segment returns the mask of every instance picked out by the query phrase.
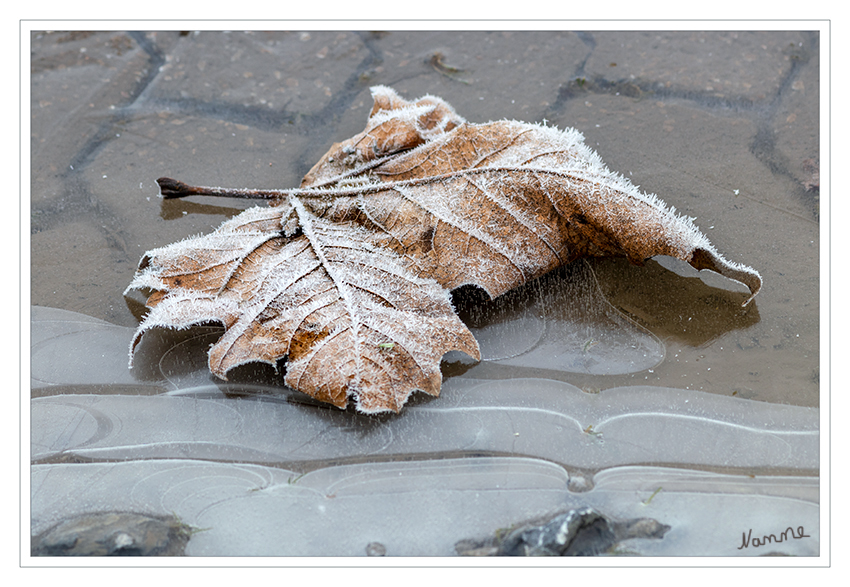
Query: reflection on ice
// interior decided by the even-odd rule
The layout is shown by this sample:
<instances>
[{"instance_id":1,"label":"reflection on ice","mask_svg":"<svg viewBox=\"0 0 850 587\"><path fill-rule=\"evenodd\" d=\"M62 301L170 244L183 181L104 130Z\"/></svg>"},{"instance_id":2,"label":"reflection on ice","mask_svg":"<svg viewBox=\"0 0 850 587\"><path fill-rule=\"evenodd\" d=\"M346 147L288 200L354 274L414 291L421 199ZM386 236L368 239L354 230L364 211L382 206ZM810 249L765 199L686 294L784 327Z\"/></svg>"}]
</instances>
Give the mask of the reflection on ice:
<instances>
[{"instance_id":1,"label":"reflection on ice","mask_svg":"<svg viewBox=\"0 0 850 587\"><path fill-rule=\"evenodd\" d=\"M653 258L656 262L664 268L682 277L697 277L707 285L713 288L734 292L738 292L747 295L749 294L749 289L742 283L731 279L710 270L697 270L687 263L678 259L667 256L661 255Z\"/></svg>"}]
</instances>

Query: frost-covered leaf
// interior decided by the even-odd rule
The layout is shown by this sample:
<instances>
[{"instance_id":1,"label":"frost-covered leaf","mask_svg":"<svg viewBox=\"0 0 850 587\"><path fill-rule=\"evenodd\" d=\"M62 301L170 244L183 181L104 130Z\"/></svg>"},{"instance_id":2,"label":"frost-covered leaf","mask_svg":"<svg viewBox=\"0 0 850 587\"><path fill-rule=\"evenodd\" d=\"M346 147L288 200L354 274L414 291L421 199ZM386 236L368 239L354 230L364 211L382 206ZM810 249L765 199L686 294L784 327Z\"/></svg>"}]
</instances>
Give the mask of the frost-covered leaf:
<instances>
[{"instance_id":1,"label":"frost-covered leaf","mask_svg":"<svg viewBox=\"0 0 850 587\"><path fill-rule=\"evenodd\" d=\"M725 260L688 218L681 217L654 196L640 193L628 180L607 170L597 155L584 144L580 132L512 121L469 124L441 99L429 95L415 102L405 101L388 87L373 87L374 105L364 132L332 147L294 190L236 190L194 187L166 178L159 180L163 198L208 195L269 199L270 206L250 208L212 233L147 252L130 287L154 289L146 304L152 309L137 331L133 344L151 327L183 328L209 321L222 322L227 332L210 350L210 370L223 379L231 368L254 360L272 363L286 357L286 385L343 408L351 397L362 412L398 411L414 389L438 395L441 383L440 358L453 349L479 359L478 343L450 306L449 290L472 283L495 297L582 256L624 256L638 265L657 254L680 258L698 269L710 269L747 285L753 298L761 287L761 277L751 268Z\"/></svg>"}]
</instances>

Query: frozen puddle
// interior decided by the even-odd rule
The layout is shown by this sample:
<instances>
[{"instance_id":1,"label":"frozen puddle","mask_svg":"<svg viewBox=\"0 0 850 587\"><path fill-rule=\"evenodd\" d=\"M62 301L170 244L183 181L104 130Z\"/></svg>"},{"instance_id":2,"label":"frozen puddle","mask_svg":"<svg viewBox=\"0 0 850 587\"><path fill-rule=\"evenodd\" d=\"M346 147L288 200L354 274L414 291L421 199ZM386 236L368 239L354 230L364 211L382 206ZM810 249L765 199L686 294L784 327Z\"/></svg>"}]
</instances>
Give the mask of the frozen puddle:
<instances>
[{"instance_id":1,"label":"frozen puddle","mask_svg":"<svg viewBox=\"0 0 850 587\"><path fill-rule=\"evenodd\" d=\"M125 368L131 330L60 310L33 309L32 490L32 535L79 514L116 511L172 517L203 531L192 534L185 554L200 556L364 556L383 552L388 556L455 556L458 541L481 538L531 519L567 509L590 507L613 519L650 518L671 528L661 539L633 539L619 545L617 553L668 556L754 556L768 554L817 555L819 551L818 500L818 409L764 403L679 389L633 386L586 393L567 383L537 378L490 380L448 377L440 398L417 397L398 415L368 417L312 402L305 396L267 385L214 383L206 369L205 346L221 331L213 328L154 335L135 370ZM536 339L527 341L529 351L542 348L548 332L543 322Z\"/></svg>"},{"instance_id":2,"label":"frozen puddle","mask_svg":"<svg viewBox=\"0 0 850 587\"><path fill-rule=\"evenodd\" d=\"M650 517L672 527L661 540L635 539L621 545L626 553L661 556L818 555L817 479L802 477L758 478L655 467L619 467L600 473L592 490L578 493L569 490L570 476L561 466L535 459L510 457L474 457L469 458L327 466L305 474L289 469L247 464L216 463L187 459L145 460L111 463L36 465L33 469L33 535L38 534L64 518L90 511L115 510L178 516L182 522L203 530L192 535L185 554L199 556L364 556L379 543L387 556L453 556L458 541L490 534L530 518L565 508L590 506L614 518ZM744 536L778 535L789 527L801 533L778 543L741 548Z\"/></svg>"}]
</instances>

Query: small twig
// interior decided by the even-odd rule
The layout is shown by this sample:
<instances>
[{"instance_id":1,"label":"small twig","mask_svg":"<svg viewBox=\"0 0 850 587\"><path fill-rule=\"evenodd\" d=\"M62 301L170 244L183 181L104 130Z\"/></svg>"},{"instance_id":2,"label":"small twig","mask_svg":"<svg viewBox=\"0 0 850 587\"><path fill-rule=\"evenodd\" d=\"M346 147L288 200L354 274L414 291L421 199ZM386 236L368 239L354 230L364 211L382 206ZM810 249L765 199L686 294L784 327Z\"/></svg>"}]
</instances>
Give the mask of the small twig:
<instances>
[{"instance_id":1,"label":"small twig","mask_svg":"<svg viewBox=\"0 0 850 587\"><path fill-rule=\"evenodd\" d=\"M293 485L295 484L308 473L306 472L294 477L289 477L287 481L288 486L289 485Z\"/></svg>"},{"instance_id":2,"label":"small twig","mask_svg":"<svg viewBox=\"0 0 850 587\"><path fill-rule=\"evenodd\" d=\"M593 426L592 424L588 426L583 430L584 433L598 438L601 440L603 433L593 430Z\"/></svg>"},{"instance_id":3,"label":"small twig","mask_svg":"<svg viewBox=\"0 0 850 587\"><path fill-rule=\"evenodd\" d=\"M447 64L443 61L444 55L440 52L435 52L430 59L431 66L439 73L454 80L469 84L468 81L458 78L457 75L465 70Z\"/></svg>"},{"instance_id":4,"label":"small twig","mask_svg":"<svg viewBox=\"0 0 850 587\"><path fill-rule=\"evenodd\" d=\"M652 494L649 498L642 502L644 506L645 505L649 505L649 504L656 495L660 492L661 492L662 488L660 485Z\"/></svg>"},{"instance_id":5,"label":"small twig","mask_svg":"<svg viewBox=\"0 0 850 587\"><path fill-rule=\"evenodd\" d=\"M583 353L587 353L589 349L599 343L591 338L587 340L583 346Z\"/></svg>"}]
</instances>

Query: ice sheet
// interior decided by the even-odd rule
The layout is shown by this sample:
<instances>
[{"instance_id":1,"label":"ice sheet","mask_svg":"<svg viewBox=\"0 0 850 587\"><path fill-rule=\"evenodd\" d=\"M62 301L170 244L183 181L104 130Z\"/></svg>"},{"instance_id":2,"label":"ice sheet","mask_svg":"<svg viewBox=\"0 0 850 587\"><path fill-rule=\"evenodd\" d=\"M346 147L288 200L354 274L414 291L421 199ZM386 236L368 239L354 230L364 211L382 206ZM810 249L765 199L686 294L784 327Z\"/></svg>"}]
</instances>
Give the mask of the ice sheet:
<instances>
[{"instance_id":1,"label":"ice sheet","mask_svg":"<svg viewBox=\"0 0 850 587\"><path fill-rule=\"evenodd\" d=\"M486 382L458 378L449 382L439 400L409 407L402 417L372 418L314 404L294 403L290 397L225 398L213 387L195 389L190 395L130 396L63 395L34 399L32 459L43 460L70 453L96 459L176 458L183 457L268 463L308 462L312 460L401 457L406 454L438 455L460 451L531 456L573 467L596 470L613 466L641 463L668 463L678 465L815 471L818 467L817 410L727 398L685 390L642 387L618 388L591 395L563 382L535 379Z\"/></svg>"},{"instance_id":2,"label":"ice sheet","mask_svg":"<svg viewBox=\"0 0 850 587\"><path fill-rule=\"evenodd\" d=\"M176 514L185 522L206 531L193 534L185 552L191 555L363 555L382 551L389 555L454 555L456 541L487 536L500 528L566 508L590 506L619 519L650 517L673 528L661 541L634 540L622 547L641 554L754 555L770 551L806 555L818 552L818 409L753 401L687 390L646 386L619 387L590 393L562 381L532 377L484 381L467 375L446 377L440 398L416 396L400 415L370 417L324 405L277 385L272 369L246 371L232 383L216 382L206 369L205 348L221 333L218 327L155 332L142 351L145 366L127 371L125 350L132 331L72 313L35 308L33 329L35 396L32 400L33 535L76 514L116 511L162 516ZM740 548L745 533L758 538L788 531L778 523L805 529L806 536L764 546ZM551 333L551 321L540 321L539 336L517 357L501 357L490 347L492 361L519 360L541 348ZM535 313L525 309L496 327L510 328L513 319L527 321L521 330L532 333ZM84 348L96 356L85 369L68 363L85 360ZM62 353L69 346L83 356Z\"/></svg>"},{"instance_id":3,"label":"ice sheet","mask_svg":"<svg viewBox=\"0 0 850 587\"><path fill-rule=\"evenodd\" d=\"M135 461L119 463L37 465L33 469L33 534L41 533L63 517L93 510L130 510L155 515L177 515L181 521L196 528L185 552L197 556L365 556L368 551L384 551L387 556L453 556L456 541L485 535L560 509L589 506L616 518L650 517L673 527L661 540L631 540L624 544L627 554L748 556L775 553L809 556L817 553L819 541L818 505L794 495L768 495L774 480L644 467L618 468L599 478L593 489L578 494L569 490L569 475L559 466L532 458L487 457L329 466L303 475L292 470L255 465L184 460ZM740 548L744 532L756 536L786 531L786 527L803 528L803 536L759 547ZM817 479L797 477L792 483L810 496L816 490Z\"/></svg>"}]
</instances>

